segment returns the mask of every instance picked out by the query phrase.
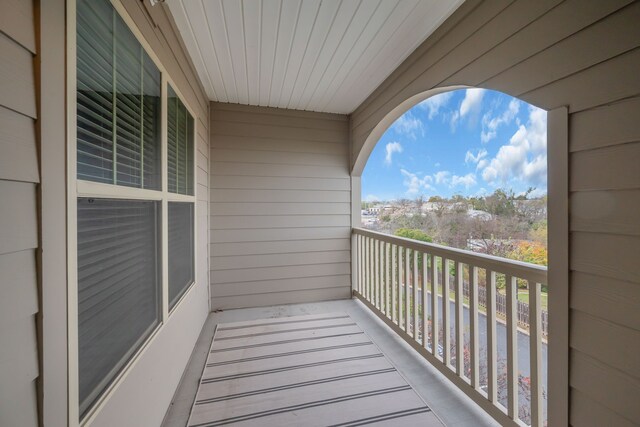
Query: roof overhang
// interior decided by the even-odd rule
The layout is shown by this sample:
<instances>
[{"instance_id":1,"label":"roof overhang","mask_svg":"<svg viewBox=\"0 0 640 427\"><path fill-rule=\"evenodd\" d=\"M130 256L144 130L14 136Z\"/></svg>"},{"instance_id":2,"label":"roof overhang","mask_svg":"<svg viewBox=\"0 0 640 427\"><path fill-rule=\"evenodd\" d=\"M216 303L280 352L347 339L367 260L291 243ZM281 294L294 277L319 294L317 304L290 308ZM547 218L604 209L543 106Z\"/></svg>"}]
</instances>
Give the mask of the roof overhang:
<instances>
[{"instance_id":1,"label":"roof overhang","mask_svg":"<svg viewBox=\"0 0 640 427\"><path fill-rule=\"evenodd\" d=\"M347 114L352 112L452 13L462 4L463 0L186 0L170 0L168 4L209 99L213 101Z\"/></svg>"}]
</instances>

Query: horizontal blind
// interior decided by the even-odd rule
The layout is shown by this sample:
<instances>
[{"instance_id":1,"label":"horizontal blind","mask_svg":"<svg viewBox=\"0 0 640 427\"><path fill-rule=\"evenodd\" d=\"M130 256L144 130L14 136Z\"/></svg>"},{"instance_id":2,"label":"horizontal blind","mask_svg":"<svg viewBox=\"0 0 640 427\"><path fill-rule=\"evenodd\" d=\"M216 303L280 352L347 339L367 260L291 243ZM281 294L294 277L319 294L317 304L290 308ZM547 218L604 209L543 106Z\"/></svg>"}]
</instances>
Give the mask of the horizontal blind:
<instances>
[{"instance_id":1,"label":"horizontal blind","mask_svg":"<svg viewBox=\"0 0 640 427\"><path fill-rule=\"evenodd\" d=\"M161 166L160 149L160 72L126 24L107 0L78 0L77 9L77 102L77 137L78 179L156 190L161 189L160 170Z\"/></svg>"},{"instance_id":2,"label":"horizontal blind","mask_svg":"<svg viewBox=\"0 0 640 427\"><path fill-rule=\"evenodd\" d=\"M82 414L102 392L160 320L160 275L159 202L78 198L78 329L80 409Z\"/></svg>"},{"instance_id":3,"label":"horizontal blind","mask_svg":"<svg viewBox=\"0 0 640 427\"><path fill-rule=\"evenodd\" d=\"M194 280L194 214L193 203L175 202L169 202L168 207L168 262L169 284L169 305L171 309L183 293Z\"/></svg>"},{"instance_id":4,"label":"horizontal blind","mask_svg":"<svg viewBox=\"0 0 640 427\"><path fill-rule=\"evenodd\" d=\"M178 121L179 109L178 105L179 101L171 85L168 85L167 108L167 160L168 192L177 193L177 173L178 151L178 142L179 138L178 133Z\"/></svg>"},{"instance_id":5,"label":"horizontal blind","mask_svg":"<svg viewBox=\"0 0 640 427\"><path fill-rule=\"evenodd\" d=\"M111 5L101 0L93 2L89 8L88 0L79 0L77 8L77 175L79 179L108 183L113 183L113 173L114 167L113 156L114 150L113 111L114 69L113 64L114 48L113 13Z\"/></svg>"},{"instance_id":6,"label":"horizontal blind","mask_svg":"<svg viewBox=\"0 0 640 427\"><path fill-rule=\"evenodd\" d=\"M194 149L194 120L184 104L179 98L171 86L169 84L168 91L168 191L174 193L189 195L194 195L194 190L193 183L194 179L193 175Z\"/></svg>"}]
</instances>

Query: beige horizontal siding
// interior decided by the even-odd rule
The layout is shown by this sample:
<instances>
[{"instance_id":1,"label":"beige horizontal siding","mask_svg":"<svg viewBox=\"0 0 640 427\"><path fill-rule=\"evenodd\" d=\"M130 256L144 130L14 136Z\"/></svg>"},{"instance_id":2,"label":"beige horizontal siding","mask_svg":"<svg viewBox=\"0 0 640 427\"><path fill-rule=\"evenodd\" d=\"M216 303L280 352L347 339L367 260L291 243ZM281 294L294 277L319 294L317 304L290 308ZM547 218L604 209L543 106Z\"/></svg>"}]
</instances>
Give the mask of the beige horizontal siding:
<instances>
[{"instance_id":1,"label":"beige horizontal siding","mask_svg":"<svg viewBox=\"0 0 640 427\"><path fill-rule=\"evenodd\" d=\"M212 296L213 303L212 307L256 307L277 305L285 302L288 304L302 303L329 300L343 299L351 297L351 287L341 284L335 287L321 286L315 289L293 290L276 291L262 294L255 294L255 293L230 296Z\"/></svg>"},{"instance_id":2,"label":"beige horizontal siding","mask_svg":"<svg viewBox=\"0 0 640 427\"><path fill-rule=\"evenodd\" d=\"M348 120L344 116L225 104L211 105L211 151L210 202L211 282L212 308L226 308L332 299L350 296L350 246L351 202L348 166Z\"/></svg>"},{"instance_id":3,"label":"beige horizontal siding","mask_svg":"<svg viewBox=\"0 0 640 427\"><path fill-rule=\"evenodd\" d=\"M36 383L39 374L38 361L38 344L36 332L36 315L38 311L37 283L35 251L31 249L23 251L0 255L0 270L2 274L0 281L1 296L0 301L0 388L0 425L14 426L38 426Z\"/></svg>"},{"instance_id":4,"label":"beige horizontal siding","mask_svg":"<svg viewBox=\"0 0 640 427\"><path fill-rule=\"evenodd\" d=\"M574 192L571 198L571 231L593 232L628 235L640 235L640 196L640 189L632 189L630 190L606 190Z\"/></svg>"},{"instance_id":5,"label":"beige horizontal siding","mask_svg":"<svg viewBox=\"0 0 640 427\"><path fill-rule=\"evenodd\" d=\"M640 418L640 408L637 398L640 394L640 381L627 373L616 369L607 364L574 349L571 354L571 363L570 382L571 386L595 401L610 409L621 417L634 422Z\"/></svg>"},{"instance_id":6,"label":"beige horizontal siding","mask_svg":"<svg viewBox=\"0 0 640 427\"><path fill-rule=\"evenodd\" d=\"M629 113L640 111L640 97L633 97L624 100L574 114L571 117L569 136L569 147L572 152L599 148L640 141L640 126L638 126L638 115ZM603 126L604 122L608 126Z\"/></svg>"},{"instance_id":7,"label":"beige horizontal siding","mask_svg":"<svg viewBox=\"0 0 640 427\"><path fill-rule=\"evenodd\" d=\"M276 254L286 254L302 252L335 251L339 251L350 250L350 238L345 238L341 239L319 239L315 240L311 239L292 241L245 242L227 243L211 243L211 253L221 257L238 255L242 256L251 255Z\"/></svg>"},{"instance_id":8,"label":"beige horizontal siding","mask_svg":"<svg viewBox=\"0 0 640 427\"><path fill-rule=\"evenodd\" d=\"M573 393L574 398L570 413L571 425L579 427L584 426L605 426L628 427L638 426L637 424L620 416L620 415L578 390L574 390Z\"/></svg>"},{"instance_id":9,"label":"beige horizontal siding","mask_svg":"<svg viewBox=\"0 0 640 427\"><path fill-rule=\"evenodd\" d=\"M0 29L7 35L32 53L36 53L36 34L34 23L35 16L34 13L34 5L32 1L18 0L3 0L0 4Z\"/></svg>"},{"instance_id":10,"label":"beige horizontal siding","mask_svg":"<svg viewBox=\"0 0 640 427\"><path fill-rule=\"evenodd\" d=\"M315 214L322 215L348 215L350 212L350 203L322 203L318 202L300 203L235 203L216 202L215 205L215 211L211 209L212 215L239 215L258 216L266 214L269 215L311 215ZM262 177L256 177L257 180Z\"/></svg>"},{"instance_id":11,"label":"beige horizontal siding","mask_svg":"<svg viewBox=\"0 0 640 427\"><path fill-rule=\"evenodd\" d=\"M40 180L38 146L36 137L37 101L35 77L36 32L33 1L6 0L0 3L0 114L0 426L38 426L38 383L39 372L37 328L36 321L39 309L38 293L37 250L39 238L38 229L38 184Z\"/></svg>"},{"instance_id":12,"label":"beige horizontal siding","mask_svg":"<svg viewBox=\"0 0 640 427\"><path fill-rule=\"evenodd\" d=\"M351 130L353 137L351 166L362 165L361 151L368 155L372 142L367 139L386 116L403 102L430 89L455 85L477 86L501 91L548 110L566 105L569 114L570 256L570 359L571 385L569 412L573 425L639 425L640 421L637 402L640 387L637 357L640 328L638 309L640 302L640 274L637 266L640 247L640 81L637 74L640 67L640 2L628 0L600 0L496 1L471 0L466 2L395 71L351 116ZM562 395L563 390L551 390Z\"/></svg>"},{"instance_id":13,"label":"beige horizontal siding","mask_svg":"<svg viewBox=\"0 0 640 427\"><path fill-rule=\"evenodd\" d=\"M302 190L349 191L351 186L349 178L314 178L292 177L262 177L258 180L251 176L219 176L211 180L211 188L216 189L238 189L281 190Z\"/></svg>"},{"instance_id":14,"label":"beige horizontal siding","mask_svg":"<svg viewBox=\"0 0 640 427\"><path fill-rule=\"evenodd\" d=\"M640 286L636 283L592 274L573 271L573 286L571 290L571 308L609 321L620 325L624 325L640 332L640 316L638 316L638 308L640 304Z\"/></svg>"},{"instance_id":15,"label":"beige horizontal siding","mask_svg":"<svg viewBox=\"0 0 640 427\"><path fill-rule=\"evenodd\" d=\"M0 179L13 180L31 182L39 182L37 145L34 119L4 107L0 106L0 153L4 153L0 157Z\"/></svg>"}]
</instances>

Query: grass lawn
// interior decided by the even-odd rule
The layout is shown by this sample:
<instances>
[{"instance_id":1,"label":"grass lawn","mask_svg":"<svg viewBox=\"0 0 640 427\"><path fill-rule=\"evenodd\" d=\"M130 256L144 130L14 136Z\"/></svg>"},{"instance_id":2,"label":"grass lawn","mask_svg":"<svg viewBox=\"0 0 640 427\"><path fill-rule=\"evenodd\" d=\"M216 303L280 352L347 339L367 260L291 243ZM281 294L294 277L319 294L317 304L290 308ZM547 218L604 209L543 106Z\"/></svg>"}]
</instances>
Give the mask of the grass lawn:
<instances>
[{"instance_id":1,"label":"grass lawn","mask_svg":"<svg viewBox=\"0 0 640 427\"><path fill-rule=\"evenodd\" d=\"M518 293L518 300L524 302L528 304L529 300L529 294L528 290L519 290ZM541 292L541 300L542 310L548 311L548 294L543 292L542 294Z\"/></svg>"}]
</instances>

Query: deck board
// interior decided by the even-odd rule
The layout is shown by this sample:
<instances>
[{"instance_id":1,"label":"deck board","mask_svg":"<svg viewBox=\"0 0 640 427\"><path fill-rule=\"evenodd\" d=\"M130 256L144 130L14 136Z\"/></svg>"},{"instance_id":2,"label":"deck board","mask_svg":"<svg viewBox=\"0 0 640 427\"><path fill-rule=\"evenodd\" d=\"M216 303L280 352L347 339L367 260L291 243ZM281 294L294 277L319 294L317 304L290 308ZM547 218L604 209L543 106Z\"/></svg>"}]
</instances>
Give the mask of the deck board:
<instances>
[{"instance_id":1,"label":"deck board","mask_svg":"<svg viewBox=\"0 0 640 427\"><path fill-rule=\"evenodd\" d=\"M407 425L442 426L439 420L378 348L346 313L328 313L323 315L297 316L218 325L211 347L188 423L190 427L229 425L285 426L302 425L308 426Z\"/></svg>"}]
</instances>

